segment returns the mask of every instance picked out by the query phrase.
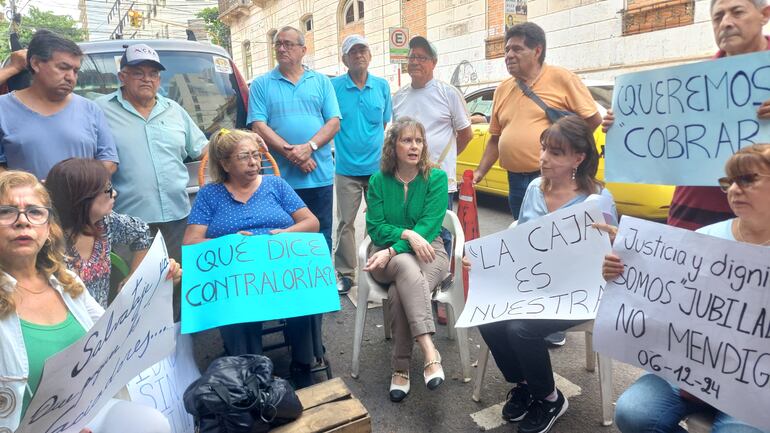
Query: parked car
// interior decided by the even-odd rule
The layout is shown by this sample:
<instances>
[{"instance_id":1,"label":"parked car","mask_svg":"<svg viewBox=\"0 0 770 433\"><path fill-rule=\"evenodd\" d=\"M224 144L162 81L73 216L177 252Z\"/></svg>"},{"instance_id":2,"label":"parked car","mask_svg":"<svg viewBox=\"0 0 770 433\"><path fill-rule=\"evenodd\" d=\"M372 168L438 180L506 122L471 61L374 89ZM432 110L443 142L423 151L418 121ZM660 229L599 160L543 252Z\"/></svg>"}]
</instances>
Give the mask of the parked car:
<instances>
[{"instance_id":1,"label":"parked car","mask_svg":"<svg viewBox=\"0 0 770 433\"><path fill-rule=\"evenodd\" d=\"M161 71L161 83L159 93L179 103L188 113L207 137L222 128L245 128L248 103L248 86L227 52L219 46L189 40L107 40L78 43L84 53L75 93L93 100L116 90L121 86L117 76L120 59L128 44L145 43L156 50L166 70ZM190 179L187 190L192 194L198 191L198 161L186 161Z\"/></svg>"},{"instance_id":2,"label":"parked car","mask_svg":"<svg viewBox=\"0 0 770 433\"><path fill-rule=\"evenodd\" d=\"M673 186L618 183L606 183L607 188L613 193L619 214L663 221L667 216L674 188ZM489 137L488 120L492 111L493 94L497 86L493 86L474 91L465 96L468 110L474 120L473 128L473 138L464 151L457 158L457 171L462 174L466 169L476 170ZM496 163L483 180L477 184L476 190L506 197L508 196L508 184L506 171ZM613 87L612 83L586 82L602 116L611 105ZM601 155L597 176L600 180L604 178L604 148L606 136L598 127L594 134L598 150Z\"/></svg>"}]
</instances>

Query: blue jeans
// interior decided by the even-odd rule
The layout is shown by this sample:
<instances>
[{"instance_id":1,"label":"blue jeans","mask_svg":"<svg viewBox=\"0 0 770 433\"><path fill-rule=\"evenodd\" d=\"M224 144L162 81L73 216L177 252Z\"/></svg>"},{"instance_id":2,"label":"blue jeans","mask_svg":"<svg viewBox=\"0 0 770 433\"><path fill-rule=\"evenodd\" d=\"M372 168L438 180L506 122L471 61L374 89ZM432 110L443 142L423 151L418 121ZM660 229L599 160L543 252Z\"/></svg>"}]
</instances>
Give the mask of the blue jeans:
<instances>
[{"instance_id":1,"label":"blue jeans","mask_svg":"<svg viewBox=\"0 0 770 433\"><path fill-rule=\"evenodd\" d=\"M310 211L318 218L320 225L319 231L324 237L327 243L330 253L332 250L332 241L331 234L332 230L333 208L333 185L320 187L300 189L295 190L299 196L307 206Z\"/></svg>"},{"instance_id":2,"label":"blue jeans","mask_svg":"<svg viewBox=\"0 0 770 433\"><path fill-rule=\"evenodd\" d=\"M522 203L528 186L532 181L540 176L540 171L528 173L518 173L508 172L509 195L508 196L509 208L514 219L518 219Z\"/></svg>"},{"instance_id":3,"label":"blue jeans","mask_svg":"<svg viewBox=\"0 0 770 433\"><path fill-rule=\"evenodd\" d=\"M685 399L679 396L679 388L672 385L665 380L652 374L647 374L641 377L624 392L618 399L615 413L615 422L619 430L623 433L683 433L687 432L677 424L686 416L700 412L713 412L715 416L712 433L762 433L762 431L739 421L722 412L716 410L704 403Z\"/></svg>"}]
</instances>

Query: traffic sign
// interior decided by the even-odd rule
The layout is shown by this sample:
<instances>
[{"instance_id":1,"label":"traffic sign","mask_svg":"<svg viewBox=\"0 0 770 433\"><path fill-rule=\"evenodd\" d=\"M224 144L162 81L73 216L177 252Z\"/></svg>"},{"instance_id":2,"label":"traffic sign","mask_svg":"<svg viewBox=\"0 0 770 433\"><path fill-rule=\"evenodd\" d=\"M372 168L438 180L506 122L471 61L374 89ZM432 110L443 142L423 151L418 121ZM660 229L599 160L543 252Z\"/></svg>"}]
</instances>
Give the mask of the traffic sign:
<instances>
[{"instance_id":1,"label":"traffic sign","mask_svg":"<svg viewBox=\"0 0 770 433\"><path fill-rule=\"evenodd\" d=\"M407 58L409 50L408 46L409 38L409 32L408 28L399 28L393 27L389 29L389 45L390 63L407 63Z\"/></svg>"}]
</instances>

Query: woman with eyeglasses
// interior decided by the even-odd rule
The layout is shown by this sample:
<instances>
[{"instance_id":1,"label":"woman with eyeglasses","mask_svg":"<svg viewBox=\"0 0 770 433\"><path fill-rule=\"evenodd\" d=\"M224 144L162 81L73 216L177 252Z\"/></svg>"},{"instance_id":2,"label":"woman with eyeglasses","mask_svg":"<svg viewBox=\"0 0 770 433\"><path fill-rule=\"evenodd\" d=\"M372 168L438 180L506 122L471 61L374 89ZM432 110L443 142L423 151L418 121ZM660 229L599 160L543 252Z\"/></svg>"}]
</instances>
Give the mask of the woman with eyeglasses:
<instances>
[{"instance_id":1,"label":"woman with eyeglasses","mask_svg":"<svg viewBox=\"0 0 770 433\"><path fill-rule=\"evenodd\" d=\"M37 391L45 360L82 338L105 311L89 293L78 276L67 268L64 258L64 233L53 216L51 199L46 189L32 174L19 171L0 172L0 431L9 432L17 429L33 395ZM169 433L171 427L164 415L155 409L121 400L111 399L81 433L99 432L120 433L136 432L155 433Z\"/></svg>"},{"instance_id":2,"label":"woman with eyeglasses","mask_svg":"<svg viewBox=\"0 0 770 433\"><path fill-rule=\"evenodd\" d=\"M209 172L213 182L202 187L198 193L189 216L183 244L188 245L231 234L255 235L274 234L285 232L317 232L319 228L318 220L287 182L279 177L261 174L262 153L266 148L261 136L251 132L222 129L211 137L208 149ZM296 387L305 387L313 384L311 368L319 351L320 331L320 316L304 316L286 319L286 339L292 349L291 375ZM223 326L219 328L228 355L262 354L262 322L252 322ZM318 329L318 336L313 330Z\"/></svg>"},{"instance_id":3,"label":"woman with eyeglasses","mask_svg":"<svg viewBox=\"0 0 770 433\"><path fill-rule=\"evenodd\" d=\"M65 259L69 269L78 274L91 294L102 307L107 307L110 289L111 265L110 254L114 245L123 244L128 246L133 253L133 259L130 266L132 273L146 254L151 242L149 229L146 223L137 218L113 212L113 206L117 192L112 187L109 173L100 162L90 159L72 158L60 162L53 166L46 177L46 184L65 235Z\"/></svg>"},{"instance_id":4,"label":"woman with eyeglasses","mask_svg":"<svg viewBox=\"0 0 770 433\"><path fill-rule=\"evenodd\" d=\"M727 176L719 179L719 185L727 195L729 206L737 217L700 228L697 232L724 239L770 247L770 144L759 144L741 149L728 159L725 168ZM644 374L617 399L615 422L622 433L658 432L675 433L687 432L679 424L682 419L695 412L708 412L714 415L712 433L763 433L759 429L749 426L724 413L719 411L654 374ZM617 255L611 254L605 257L602 270L605 280L612 281L623 273L623 264Z\"/></svg>"}]
</instances>

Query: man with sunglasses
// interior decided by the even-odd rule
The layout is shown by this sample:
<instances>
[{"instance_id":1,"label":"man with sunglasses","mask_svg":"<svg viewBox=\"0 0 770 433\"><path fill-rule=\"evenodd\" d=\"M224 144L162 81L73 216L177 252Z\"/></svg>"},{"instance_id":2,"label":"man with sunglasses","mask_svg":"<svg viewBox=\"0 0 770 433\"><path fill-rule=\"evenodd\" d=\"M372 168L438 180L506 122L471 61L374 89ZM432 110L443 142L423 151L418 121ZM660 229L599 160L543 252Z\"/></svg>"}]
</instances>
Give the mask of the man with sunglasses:
<instances>
[{"instance_id":1,"label":"man with sunglasses","mask_svg":"<svg viewBox=\"0 0 770 433\"><path fill-rule=\"evenodd\" d=\"M165 69L154 49L143 43L127 46L121 59L118 77L121 82L119 90L95 100L104 112L114 136L121 161L120 169L113 175L112 182L119 194L115 203L115 212L133 216L149 223L152 233L162 232L170 256L181 263L181 244L191 207L186 188L190 177L183 160L187 158L198 159L204 151L207 139L187 112L176 102L157 93L161 83L160 73Z\"/></svg>"},{"instance_id":2,"label":"man with sunglasses","mask_svg":"<svg viewBox=\"0 0 770 433\"><path fill-rule=\"evenodd\" d=\"M762 33L763 26L770 20L770 7L767 0L710 0L710 11L714 37L719 49L713 59L767 50L770 49L770 39ZM672 199L667 224L692 230L734 217L725 195L719 187L697 186L677 186ZM770 99L758 107L757 114L758 119L770 119ZM615 121L612 111L608 111L602 124L605 133Z\"/></svg>"}]
</instances>

